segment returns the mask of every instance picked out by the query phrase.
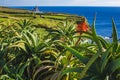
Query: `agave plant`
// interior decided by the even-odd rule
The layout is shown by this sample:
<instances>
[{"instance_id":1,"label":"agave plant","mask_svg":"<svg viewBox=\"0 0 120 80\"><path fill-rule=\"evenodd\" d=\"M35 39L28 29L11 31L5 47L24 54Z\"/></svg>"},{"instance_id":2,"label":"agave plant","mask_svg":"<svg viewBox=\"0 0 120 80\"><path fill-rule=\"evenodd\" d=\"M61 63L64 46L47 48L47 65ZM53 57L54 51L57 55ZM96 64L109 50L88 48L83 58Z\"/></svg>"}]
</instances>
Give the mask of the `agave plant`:
<instances>
[{"instance_id":1,"label":"agave plant","mask_svg":"<svg viewBox=\"0 0 120 80\"><path fill-rule=\"evenodd\" d=\"M27 68L30 63L31 62L35 59L36 61L36 56L38 60L41 60L37 57L41 57L36 55L40 55L39 54L42 50L43 49L44 51L44 45L41 43L40 43L38 38L37 35L33 34L32 33L28 31L29 32L23 33L23 39L19 41L17 41L8 47L10 48L14 48L14 52L16 48L17 51L20 51L16 54L15 52L15 60L14 58L13 63L17 66L19 63L20 65L19 66L17 71L16 69L16 74L17 72L20 68L19 67L23 67L24 69L22 70L25 70L26 66ZM24 71L22 71L21 76L22 76ZM20 59L16 59L20 57L21 57Z\"/></svg>"},{"instance_id":2,"label":"agave plant","mask_svg":"<svg viewBox=\"0 0 120 80\"><path fill-rule=\"evenodd\" d=\"M81 49L71 48L65 45L61 44L60 45L67 49L69 51L78 59L85 65L83 66L85 67L81 68L81 66L78 67L83 69L79 71L79 75L80 75L78 79L87 80L117 80L118 78L120 65L119 60L119 54L120 54L118 41L117 36L116 28L115 25L114 20L112 20L113 28L113 42L108 42L101 37L96 34L95 27L95 21L94 21L92 29L92 33L87 34L90 36L82 36L80 37L85 37L92 40L93 41L92 45L91 43L86 46L85 45L83 46L77 47ZM74 71L78 69L78 68L73 69L71 68L70 68L71 71L65 70L66 73L76 72L78 71ZM91 54L91 56L85 55L87 54ZM84 54L82 53L84 50ZM89 48L92 47L93 49ZM94 46L94 47L91 46L95 45ZM63 72L64 74L64 71Z\"/></svg>"},{"instance_id":3,"label":"agave plant","mask_svg":"<svg viewBox=\"0 0 120 80\"><path fill-rule=\"evenodd\" d=\"M47 35L50 36L48 35L52 36L51 42L52 41L59 40L60 42L64 42L64 43L73 45L75 40L74 41L75 31L75 23L73 22L65 21L67 22L62 22L58 23L57 28L56 26L56 30L54 30L51 32L49 32L51 33Z\"/></svg>"},{"instance_id":4,"label":"agave plant","mask_svg":"<svg viewBox=\"0 0 120 80\"><path fill-rule=\"evenodd\" d=\"M22 19L22 20L17 21L15 25L16 28L19 34L22 35L23 32L28 31L32 32L36 29L33 27L33 22L30 20L26 19Z\"/></svg>"},{"instance_id":5,"label":"agave plant","mask_svg":"<svg viewBox=\"0 0 120 80\"><path fill-rule=\"evenodd\" d=\"M45 69L45 68L42 67L52 66L46 69L52 69L50 68L53 67L54 71L55 71L54 65L52 65L56 63L53 61L55 61L58 55L54 49L50 48L49 44L46 43L39 39L39 38L35 32L28 30L24 29L24 31L20 32L19 33L19 29L16 29L12 28L12 30L20 35L19 37L14 37L17 35L13 35L13 36L6 39L11 40L13 41L10 41L4 49L7 50L3 52L2 49L0 53L0 58L1 58L0 62L1 64L0 69L1 67L1 73L0 78L3 79L21 79L19 80L27 79L31 79L35 80L38 79L42 79L42 77L37 76L40 75L40 72ZM53 72L53 70L52 70L47 73ZM2 32L6 29L2 30L0 31ZM3 48L1 43L1 49ZM10 25L10 27L12 26L14 25ZM39 69L43 69L41 71ZM48 70L44 71L46 72ZM6 74L8 76L5 76ZM3 75L4 73L5 75ZM45 65L46 64L48 65Z\"/></svg>"},{"instance_id":6,"label":"agave plant","mask_svg":"<svg viewBox=\"0 0 120 80\"><path fill-rule=\"evenodd\" d=\"M45 60L44 58L44 61L42 61L43 66L39 67L35 72L33 76L33 80L41 80L39 79L46 80L69 80L78 79L75 77L79 75L76 75L76 73L73 74L69 73L70 74L66 73L69 71L73 72L71 71L78 71L76 70L81 71L79 69L75 70L76 68L73 67L76 66L74 65L79 66L75 64L78 64L79 62L79 60L74 57L70 54L71 53L67 51L55 52L53 49L51 52L50 50L47 54L49 53L49 56L51 55L50 54L54 54L54 58L53 60L50 58L49 59L51 60ZM46 56L45 54L44 56Z\"/></svg>"},{"instance_id":7,"label":"agave plant","mask_svg":"<svg viewBox=\"0 0 120 80\"><path fill-rule=\"evenodd\" d=\"M49 36L52 33L52 39L50 39L48 40L49 44L46 45L49 45L51 50L47 50L49 51L49 56L51 52L53 55L54 53L55 57L54 60L48 62L46 62L50 64L43 66L40 67L35 71L33 79L37 80L41 79L46 80L62 80L67 79L69 80L70 78L70 76L72 76L71 79L75 78L75 76L69 75L61 75L62 71L66 69L69 70L69 67L74 67L74 65L78 62L79 62L76 58L72 57L74 56L72 55L67 51L66 53L66 49L64 52L64 49L61 49L60 51L60 46L55 42L61 42L66 44L67 45L74 45L74 41L73 37L75 36L75 28L73 22L72 24L64 23L65 24L61 23L60 23L57 30L54 31L50 33ZM46 73L47 77L44 77ZM66 71L63 72L66 73ZM46 56L45 54L44 56ZM42 74L39 74L40 73Z\"/></svg>"},{"instance_id":8,"label":"agave plant","mask_svg":"<svg viewBox=\"0 0 120 80\"><path fill-rule=\"evenodd\" d=\"M57 30L52 31L47 37L47 40L46 38L42 40L40 38L34 30L33 31L32 25L31 21L27 20L22 20L19 22L7 25L4 24L0 25L5 27L1 27L0 30L0 79L3 80L16 80L67 80L115 80L119 80L120 78L120 46L118 40L116 29L116 27L113 18L112 20L113 34L112 41L107 41L103 38L98 35L97 34L95 28L95 19L92 26L92 31L90 32L85 32L84 35L79 36L78 35L76 39L75 28L75 24L71 22L67 22L59 23L56 29ZM91 42L84 43L80 43L80 44L76 46L74 45L78 37L81 38L85 38L91 41Z\"/></svg>"},{"instance_id":9,"label":"agave plant","mask_svg":"<svg viewBox=\"0 0 120 80\"><path fill-rule=\"evenodd\" d=\"M31 20L24 19L22 20L21 20L17 22L18 26L22 29L26 29L32 26L32 24Z\"/></svg>"},{"instance_id":10,"label":"agave plant","mask_svg":"<svg viewBox=\"0 0 120 80\"><path fill-rule=\"evenodd\" d=\"M8 46L8 50L9 48L12 54L13 53L15 58L8 64L10 64L14 65L15 68L11 71L11 70L8 72L16 71L12 74L16 76L12 76L13 78L18 79L31 79L35 80L38 79L38 80L43 78L38 76L43 76L39 74L41 73L40 72L44 70L46 71L43 72L48 72L48 73L51 72L53 72L53 70L49 71L49 72L47 70L48 69L49 69L53 68L55 71L55 68L53 67L55 63L54 61L55 61L58 55L55 50L49 47L47 43L42 42L39 38L36 33L32 33L28 31L27 31L23 33L22 34L22 39L19 40L15 42ZM6 67L8 69L12 68L7 64ZM43 68L43 67L47 67L47 68Z\"/></svg>"}]
</instances>

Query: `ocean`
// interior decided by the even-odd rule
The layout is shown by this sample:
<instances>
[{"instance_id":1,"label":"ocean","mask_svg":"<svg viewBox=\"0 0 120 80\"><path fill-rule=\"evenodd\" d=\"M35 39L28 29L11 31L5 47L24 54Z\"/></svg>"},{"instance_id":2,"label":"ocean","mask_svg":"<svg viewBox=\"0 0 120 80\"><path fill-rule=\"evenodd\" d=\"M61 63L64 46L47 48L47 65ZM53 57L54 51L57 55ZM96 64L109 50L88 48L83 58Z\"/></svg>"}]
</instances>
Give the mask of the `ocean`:
<instances>
[{"instance_id":1,"label":"ocean","mask_svg":"<svg viewBox=\"0 0 120 80\"><path fill-rule=\"evenodd\" d=\"M39 6L39 10L43 12L49 12L62 13L73 14L81 16L85 16L87 19L89 24L91 25L93 21L95 13L96 15L96 28L97 34L102 36L105 37L111 37L112 33L112 19L113 17L117 28L118 37L120 38L120 7L94 7L78 6L80 7L76 6ZM19 7L21 6L17 7L18 6L14 7L11 8L19 8L24 9L31 10L35 7L33 6L23 6Z\"/></svg>"}]
</instances>

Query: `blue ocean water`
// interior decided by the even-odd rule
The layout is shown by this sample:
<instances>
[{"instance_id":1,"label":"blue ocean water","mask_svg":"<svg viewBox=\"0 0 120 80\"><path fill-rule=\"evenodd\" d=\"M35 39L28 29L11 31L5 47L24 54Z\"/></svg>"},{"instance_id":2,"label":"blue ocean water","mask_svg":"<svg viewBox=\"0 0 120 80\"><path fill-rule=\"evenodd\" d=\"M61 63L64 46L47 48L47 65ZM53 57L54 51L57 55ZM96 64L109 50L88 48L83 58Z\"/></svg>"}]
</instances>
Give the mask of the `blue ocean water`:
<instances>
[{"instance_id":1,"label":"blue ocean water","mask_svg":"<svg viewBox=\"0 0 120 80\"><path fill-rule=\"evenodd\" d=\"M70 6L65 6L67 7L63 6L39 6L39 10L43 11L44 12L49 12L62 13L73 14L81 16L85 16L87 19L90 25L92 24L94 18L95 12L96 14L96 30L98 34L105 37L106 36L110 37L112 33L112 17L113 17L116 24L118 36L120 39L120 7L86 7L84 6L80 7L74 6L76 7ZM13 7L15 8L19 8L24 9L31 10L35 7L33 6L23 6L19 7Z\"/></svg>"}]
</instances>

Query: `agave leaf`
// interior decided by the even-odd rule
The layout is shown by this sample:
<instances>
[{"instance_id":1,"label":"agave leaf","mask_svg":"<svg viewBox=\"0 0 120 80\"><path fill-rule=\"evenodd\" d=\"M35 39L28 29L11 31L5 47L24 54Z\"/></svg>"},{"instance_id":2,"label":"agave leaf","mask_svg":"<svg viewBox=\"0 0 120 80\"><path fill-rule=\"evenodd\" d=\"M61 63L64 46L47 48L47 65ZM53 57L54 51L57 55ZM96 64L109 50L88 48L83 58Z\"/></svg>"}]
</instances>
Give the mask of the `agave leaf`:
<instances>
[{"instance_id":1,"label":"agave leaf","mask_svg":"<svg viewBox=\"0 0 120 80\"><path fill-rule=\"evenodd\" d=\"M108 64L108 73L110 74L114 72L118 69L120 69L120 58L114 60Z\"/></svg>"},{"instance_id":2,"label":"agave leaf","mask_svg":"<svg viewBox=\"0 0 120 80\"><path fill-rule=\"evenodd\" d=\"M77 51L74 49L62 44L59 44L68 50L69 51L81 61L84 63L87 63L88 62L88 58L83 56L81 55L83 54L81 54Z\"/></svg>"},{"instance_id":3,"label":"agave leaf","mask_svg":"<svg viewBox=\"0 0 120 80\"><path fill-rule=\"evenodd\" d=\"M62 63L64 66L68 64L68 60L66 56L60 56L60 58L62 62Z\"/></svg>"},{"instance_id":4,"label":"agave leaf","mask_svg":"<svg viewBox=\"0 0 120 80\"><path fill-rule=\"evenodd\" d=\"M91 80L97 80L97 76L94 76L89 79Z\"/></svg>"},{"instance_id":5,"label":"agave leaf","mask_svg":"<svg viewBox=\"0 0 120 80\"><path fill-rule=\"evenodd\" d=\"M86 52L88 53L92 53L92 55L96 53L94 50L89 49L85 49Z\"/></svg>"},{"instance_id":6,"label":"agave leaf","mask_svg":"<svg viewBox=\"0 0 120 80\"><path fill-rule=\"evenodd\" d=\"M30 39L27 35L28 34L23 33L23 36L26 41L27 44L31 46L32 44L31 40Z\"/></svg>"},{"instance_id":7,"label":"agave leaf","mask_svg":"<svg viewBox=\"0 0 120 80\"><path fill-rule=\"evenodd\" d=\"M48 64L51 65L49 64L54 65L55 63L55 61L47 60L43 60L45 61L41 61L41 64Z\"/></svg>"},{"instance_id":8,"label":"agave leaf","mask_svg":"<svg viewBox=\"0 0 120 80\"><path fill-rule=\"evenodd\" d=\"M113 48L113 52L116 52L116 50L118 46L118 37L116 27L113 17L112 19L112 25L113 31L112 35L113 39L113 43L115 43Z\"/></svg>"},{"instance_id":9,"label":"agave leaf","mask_svg":"<svg viewBox=\"0 0 120 80\"><path fill-rule=\"evenodd\" d=\"M27 27L32 25L32 24L31 20L23 19L25 20L21 20L18 22L16 23L22 28L20 29L25 29Z\"/></svg>"},{"instance_id":10,"label":"agave leaf","mask_svg":"<svg viewBox=\"0 0 120 80\"><path fill-rule=\"evenodd\" d=\"M6 63L4 66L5 73L7 73L7 75L11 77L15 77L15 74L11 73L11 71L8 67Z\"/></svg>"},{"instance_id":11,"label":"agave leaf","mask_svg":"<svg viewBox=\"0 0 120 80\"><path fill-rule=\"evenodd\" d=\"M35 80L36 77L39 72L46 69L53 68L55 67L53 66L43 66L39 68L38 68L33 75L33 80Z\"/></svg>"},{"instance_id":12,"label":"agave leaf","mask_svg":"<svg viewBox=\"0 0 120 80\"><path fill-rule=\"evenodd\" d=\"M53 74L49 75L48 75L44 78L41 80L52 80L51 77Z\"/></svg>"},{"instance_id":13,"label":"agave leaf","mask_svg":"<svg viewBox=\"0 0 120 80\"><path fill-rule=\"evenodd\" d=\"M95 14L94 20L92 26L92 31L93 39L98 46L99 50L102 51L102 46L98 38L95 27L96 17L96 16Z\"/></svg>"},{"instance_id":14,"label":"agave leaf","mask_svg":"<svg viewBox=\"0 0 120 80\"><path fill-rule=\"evenodd\" d=\"M119 55L120 55L120 46L119 44L117 51L116 49L116 54Z\"/></svg>"},{"instance_id":15,"label":"agave leaf","mask_svg":"<svg viewBox=\"0 0 120 80\"><path fill-rule=\"evenodd\" d=\"M39 43L36 45L38 45L35 49L35 51L39 51L37 52L44 51L46 49L46 45L43 43Z\"/></svg>"},{"instance_id":16,"label":"agave leaf","mask_svg":"<svg viewBox=\"0 0 120 80\"><path fill-rule=\"evenodd\" d=\"M32 44L35 46L40 43L37 42L37 36L36 36L28 31L28 33L30 36L30 40L32 40Z\"/></svg>"},{"instance_id":17,"label":"agave leaf","mask_svg":"<svg viewBox=\"0 0 120 80\"><path fill-rule=\"evenodd\" d=\"M9 28L9 27L9 26L2 29L0 29L0 33L1 32Z\"/></svg>"},{"instance_id":18,"label":"agave leaf","mask_svg":"<svg viewBox=\"0 0 120 80\"><path fill-rule=\"evenodd\" d=\"M109 44L106 40L99 36L99 41L100 39L101 45L104 47L102 48L108 49L106 48L110 45Z\"/></svg>"},{"instance_id":19,"label":"agave leaf","mask_svg":"<svg viewBox=\"0 0 120 80\"><path fill-rule=\"evenodd\" d=\"M43 72L39 73L35 79L36 80L41 80L42 77L45 77L45 79L47 74L47 76L52 75L53 75L54 71L55 70L49 70L53 68L49 68L47 69ZM51 73L51 74L50 75L50 73ZM51 78L51 77L50 76L50 78Z\"/></svg>"},{"instance_id":20,"label":"agave leaf","mask_svg":"<svg viewBox=\"0 0 120 80\"><path fill-rule=\"evenodd\" d=\"M21 76L23 75L25 69L29 64L31 62L28 61L24 63L23 63L19 70L18 74Z\"/></svg>"},{"instance_id":21,"label":"agave leaf","mask_svg":"<svg viewBox=\"0 0 120 80\"><path fill-rule=\"evenodd\" d=\"M101 67L101 71L102 73L108 63L109 58L109 54L111 54L111 48L113 47L113 43L104 53L102 56L101 64L102 62Z\"/></svg>"},{"instance_id":22,"label":"agave leaf","mask_svg":"<svg viewBox=\"0 0 120 80\"><path fill-rule=\"evenodd\" d=\"M86 38L92 40L93 40L93 37L88 35L83 35L79 36L76 36L72 38L78 38L76 37L81 38Z\"/></svg>"},{"instance_id":23,"label":"agave leaf","mask_svg":"<svg viewBox=\"0 0 120 80\"><path fill-rule=\"evenodd\" d=\"M58 72L54 73L52 76L51 74L52 78L51 76L50 80L59 80L58 77L59 77L61 72Z\"/></svg>"},{"instance_id":24,"label":"agave leaf","mask_svg":"<svg viewBox=\"0 0 120 80\"><path fill-rule=\"evenodd\" d=\"M94 55L93 55L86 65L86 67L82 70L80 78L81 79L84 77L87 71L90 67L95 61L98 57L100 53L100 51L99 51Z\"/></svg>"},{"instance_id":25,"label":"agave leaf","mask_svg":"<svg viewBox=\"0 0 120 80\"><path fill-rule=\"evenodd\" d=\"M0 75L0 80L16 80L10 77L6 74L7 75L4 74L2 75Z\"/></svg>"},{"instance_id":26,"label":"agave leaf","mask_svg":"<svg viewBox=\"0 0 120 80\"><path fill-rule=\"evenodd\" d=\"M23 77L18 74L16 74L16 79L19 80L25 80L22 78Z\"/></svg>"},{"instance_id":27,"label":"agave leaf","mask_svg":"<svg viewBox=\"0 0 120 80\"><path fill-rule=\"evenodd\" d=\"M78 67L76 68L68 68L62 71L62 76L68 73L76 72L81 73L82 69L83 68Z\"/></svg>"},{"instance_id":28,"label":"agave leaf","mask_svg":"<svg viewBox=\"0 0 120 80\"><path fill-rule=\"evenodd\" d=\"M56 59L58 55L58 53L53 49L48 49L44 51L44 54L50 54L54 56Z\"/></svg>"},{"instance_id":29,"label":"agave leaf","mask_svg":"<svg viewBox=\"0 0 120 80\"><path fill-rule=\"evenodd\" d=\"M16 42L12 45L8 46L8 48L16 47L20 48L24 51L27 52L26 47L25 49L25 45L23 41L18 41Z\"/></svg>"}]
</instances>

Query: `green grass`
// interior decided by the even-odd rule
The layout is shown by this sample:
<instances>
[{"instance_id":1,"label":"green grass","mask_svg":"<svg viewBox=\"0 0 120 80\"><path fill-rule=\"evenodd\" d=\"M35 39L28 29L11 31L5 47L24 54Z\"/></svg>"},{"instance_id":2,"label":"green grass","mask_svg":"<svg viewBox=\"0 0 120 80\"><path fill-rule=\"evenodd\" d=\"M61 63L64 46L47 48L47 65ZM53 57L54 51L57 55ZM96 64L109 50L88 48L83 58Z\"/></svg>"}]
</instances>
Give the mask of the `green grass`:
<instances>
[{"instance_id":1,"label":"green grass","mask_svg":"<svg viewBox=\"0 0 120 80\"><path fill-rule=\"evenodd\" d=\"M65 14L59 13L48 13L36 14L36 18L33 18L34 14L33 16L33 13L30 13L31 11L20 9L15 9L4 7L0 7L0 20L3 21L9 20L13 20L13 21L17 19L17 20L22 19L29 19L33 21L34 25L38 25L39 24L49 27L55 27L57 24L58 23L62 21L65 21L67 17L68 18L69 18L73 17L71 18L82 19L80 18L76 15ZM42 15L42 18L39 16Z\"/></svg>"},{"instance_id":2,"label":"green grass","mask_svg":"<svg viewBox=\"0 0 120 80\"><path fill-rule=\"evenodd\" d=\"M0 12L9 13L28 13L29 11L28 10L20 9L11 8L5 7L1 7L0 5Z\"/></svg>"},{"instance_id":3,"label":"green grass","mask_svg":"<svg viewBox=\"0 0 120 80\"><path fill-rule=\"evenodd\" d=\"M41 28L36 28L35 31L37 33L41 40L43 40L45 36L49 35L48 34L48 33L45 29Z\"/></svg>"},{"instance_id":4,"label":"green grass","mask_svg":"<svg viewBox=\"0 0 120 80\"><path fill-rule=\"evenodd\" d=\"M43 17L56 19L66 19L66 17L65 16L57 15L43 15Z\"/></svg>"},{"instance_id":5,"label":"green grass","mask_svg":"<svg viewBox=\"0 0 120 80\"><path fill-rule=\"evenodd\" d=\"M50 28L51 27L52 27L56 26L59 21L57 21L45 18L36 18L32 20L35 25L41 24Z\"/></svg>"}]
</instances>

